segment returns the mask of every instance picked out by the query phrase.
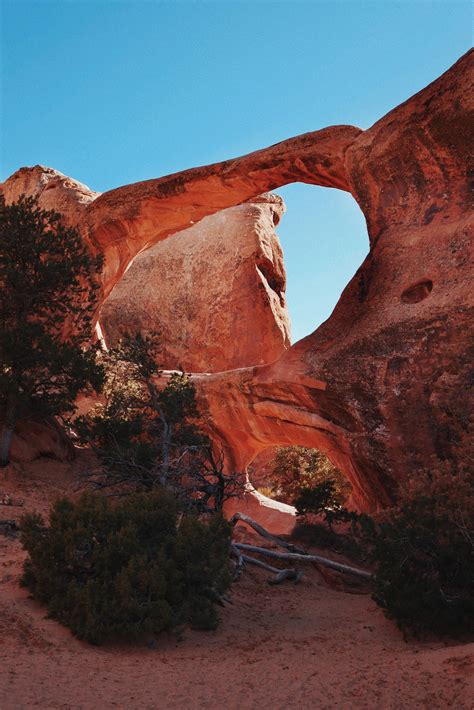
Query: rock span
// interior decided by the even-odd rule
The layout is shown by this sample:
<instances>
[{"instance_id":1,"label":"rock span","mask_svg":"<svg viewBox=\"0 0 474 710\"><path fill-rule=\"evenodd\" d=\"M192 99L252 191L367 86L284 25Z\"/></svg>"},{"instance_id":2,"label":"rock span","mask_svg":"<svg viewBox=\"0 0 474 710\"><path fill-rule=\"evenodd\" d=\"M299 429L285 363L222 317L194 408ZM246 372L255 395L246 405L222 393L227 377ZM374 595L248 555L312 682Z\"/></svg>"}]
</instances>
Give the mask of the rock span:
<instances>
[{"instance_id":1,"label":"rock span","mask_svg":"<svg viewBox=\"0 0 474 710\"><path fill-rule=\"evenodd\" d=\"M314 333L293 346L273 364L198 378L202 397L213 416L214 436L224 444L230 466L244 467L258 451L273 444L296 443L322 448L353 482L356 500L367 509L382 505L395 497L398 484L433 456L456 459L464 456L464 445L469 435L473 305L472 230L466 160L472 141L473 53L468 53L437 80L385 116L366 132L350 126L335 126L294 138L244 157L113 190L98 197L85 191L68 212L92 248L106 255L102 279L104 300L136 254L204 217L287 183L298 181L350 191L366 216L371 248L367 258L344 291L331 317ZM8 200L17 196L21 183L31 179L22 169L2 185ZM54 199L54 183L39 199L46 206Z\"/></svg>"}]
</instances>

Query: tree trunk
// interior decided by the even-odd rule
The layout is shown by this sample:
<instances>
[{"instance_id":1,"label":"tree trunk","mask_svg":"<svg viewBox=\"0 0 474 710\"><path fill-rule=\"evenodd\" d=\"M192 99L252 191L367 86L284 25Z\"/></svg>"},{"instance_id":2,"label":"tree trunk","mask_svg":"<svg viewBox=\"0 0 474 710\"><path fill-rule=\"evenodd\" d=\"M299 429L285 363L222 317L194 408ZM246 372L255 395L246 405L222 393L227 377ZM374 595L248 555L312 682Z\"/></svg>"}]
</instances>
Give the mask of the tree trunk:
<instances>
[{"instance_id":1,"label":"tree trunk","mask_svg":"<svg viewBox=\"0 0 474 710\"><path fill-rule=\"evenodd\" d=\"M290 543L272 534L247 515L239 512L236 512L229 522L233 526L240 521L245 523L255 530L259 535L281 547L289 550L290 552L303 554L307 554L305 550L297 547Z\"/></svg>"},{"instance_id":2,"label":"tree trunk","mask_svg":"<svg viewBox=\"0 0 474 710\"><path fill-rule=\"evenodd\" d=\"M170 460L170 446L172 441L173 425L168 423L161 412L161 420L163 425L162 446L162 463L160 473L160 481L161 485L166 486L168 481L168 477Z\"/></svg>"},{"instance_id":3,"label":"tree trunk","mask_svg":"<svg viewBox=\"0 0 474 710\"><path fill-rule=\"evenodd\" d=\"M0 433L0 468L4 468L9 464L10 458L9 458L12 439L17 419L17 405L13 398L9 397L5 411L4 420Z\"/></svg>"}]
</instances>

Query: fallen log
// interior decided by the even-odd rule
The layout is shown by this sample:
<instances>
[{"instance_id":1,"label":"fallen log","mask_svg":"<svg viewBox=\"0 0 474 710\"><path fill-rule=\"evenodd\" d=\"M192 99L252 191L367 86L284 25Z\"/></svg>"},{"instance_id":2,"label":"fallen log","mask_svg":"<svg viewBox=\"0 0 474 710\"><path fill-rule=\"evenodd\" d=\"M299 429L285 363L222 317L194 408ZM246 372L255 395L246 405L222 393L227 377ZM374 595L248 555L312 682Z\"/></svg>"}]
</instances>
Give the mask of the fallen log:
<instances>
[{"instance_id":1,"label":"fallen log","mask_svg":"<svg viewBox=\"0 0 474 710\"><path fill-rule=\"evenodd\" d=\"M236 568L234 572L232 581L236 581L240 578L244 565L244 557L242 553L236 548L235 543L231 542L231 553L237 560L236 564Z\"/></svg>"},{"instance_id":2,"label":"fallen log","mask_svg":"<svg viewBox=\"0 0 474 710\"><path fill-rule=\"evenodd\" d=\"M244 554L239 550L233 541L231 544L231 555L236 558L236 568L233 577L233 581L237 581L241 575L245 563L249 563L264 569L273 573L276 577L267 579L267 582L272 585L281 583L286 579L294 580L296 585L301 579L304 573L300 570L294 569L281 569L273 567L262 561Z\"/></svg>"},{"instance_id":3,"label":"fallen log","mask_svg":"<svg viewBox=\"0 0 474 710\"><path fill-rule=\"evenodd\" d=\"M272 534L251 518L245 514L238 512L233 515L229 523L233 526L240 521L245 523L256 531L259 535L268 540L275 543L278 546L287 549L292 552L296 553L305 554L305 550L301 549L286 541Z\"/></svg>"},{"instance_id":4,"label":"fallen log","mask_svg":"<svg viewBox=\"0 0 474 710\"><path fill-rule=\"evenodd\" d=\"M244 554L242 555L243 561L254 565L269 571L275 575L275 578L270 578L266 581L272 585L279 584L287 579L292 580L297 584L301 579L303 575L302 571L293 568L287 569L281 569L273 567L262 561Z\"/></svg>"},{"instance_id":5,"label":"fallen log","mask_svg":"<svg viewBox=\"0 0 474 710\"><path fill-rule=\"evenodd\" d=\"M316 555L286 552L288 553L283 553L256 546L243 543L233 543L237 549L248 552L252 552L277 559L288 561L313 562L340 572L370 580L375 576L370 572L341 563Z\"/></svg>"}]
</instances>

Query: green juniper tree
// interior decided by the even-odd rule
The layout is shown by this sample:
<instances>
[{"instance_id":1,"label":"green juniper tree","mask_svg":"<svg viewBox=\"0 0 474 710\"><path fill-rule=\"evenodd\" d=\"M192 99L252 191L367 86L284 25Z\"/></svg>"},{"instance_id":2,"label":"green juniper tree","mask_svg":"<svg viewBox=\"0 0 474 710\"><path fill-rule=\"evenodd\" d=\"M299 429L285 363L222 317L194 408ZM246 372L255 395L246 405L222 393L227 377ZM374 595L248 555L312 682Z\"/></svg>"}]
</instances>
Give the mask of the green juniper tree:
<instances>
[{"instance_id":1,"label":"green juniper tree","mask_svg":"<svg viewBox=\"0 0 474 710\"><path fill-rule=\"evenodd\" d=\"M174 372L165 378L157 366L159 347L157 336L144 337L139 334L134 336L126 335L117 347L102 354L106 375L101 401L86 415L75 420L75 428L83 442L94 450L100 463L99 470L88 471L84 475L86 481L98 489L105 489L117 496L160 488L172 491L184 506L205 513L221 512L225 499L239 496L243 489L243 477L237 473L225 473L222 454L217 453L202 428L202 422L196 400L196 392L193 382L185 373Z\"/></svg>"},{"instance_id":2,"label":"green juniper tree","mask_svg":"<svg viewBox=\"0 0 474 710\"><path fill-rule=\"evenodd\" d=\"M339 503L343 502L350 496L351 486L343 475L330 461L324 453L316 449L293 445L278 448L272 463L273 478L277 483L277 493L290 503L295 504L295 500L301 495L302 490L309 491L320 485L332 484L332 498Z\"/></svg>"},{"instance_id":3,"label":"green juniper tree","mask_svg":"<svg viewBox=\"0 0 474 710\"><path fill-rule=\"evenodd\" d=\"M0 410L3 414L0 435L0 468L8 465L11 441L18 418L27 414L45 418L73 411L75 399L80 391L91 386L96 390L100 389L103 377L102 367L96 363L95 349L91 347L93 326L92 317L96 303L98 286L94 278L101 265L101 258L92 256L85 247L77 230L64 225L58 212L41 210L35 198L21 196L18 201L7 205L0 195Z\"/></svg>"},{"instance_id":4,"label":"green juniper tree","mask_svg":"<svg viewBox=\"0 0 474 710\"><path fill-rule=\"evenodd\" d=\"M411 477L401 491L401 497L396 506L379 514L374 521L364 515L362 533L371 550L371 556L376 568L374 599L406 634L422 635L428 633L455 637L474 634L474 447L471 443L465 460L444 460L434 457ZM474 432L470 426L467 431L472 443Z\"/></svg>"},{"instance_id":5,"label":"green juniper tree","mask_svg":"<svg viewBox=\"0 0 474 710\"><path fill-rule=\"evenodd\" d=\"M96 644L112 639L138 640L143 635L153 635L187 624L200 629L214 629L218 622L216 604L223 604L223 595L231 583L228 566L231 527L221 516L216 514L206 521L181 508L175 497L167 491L159 489L114 500L98 494L87 493L74 502L67 499L57 500L46 523L38 513L27 514L21 521L21 539L28 556L25 562L22 582L38 601L46 605L50 616L69 628L80 638Z\"/></svg>"}]
</instances>

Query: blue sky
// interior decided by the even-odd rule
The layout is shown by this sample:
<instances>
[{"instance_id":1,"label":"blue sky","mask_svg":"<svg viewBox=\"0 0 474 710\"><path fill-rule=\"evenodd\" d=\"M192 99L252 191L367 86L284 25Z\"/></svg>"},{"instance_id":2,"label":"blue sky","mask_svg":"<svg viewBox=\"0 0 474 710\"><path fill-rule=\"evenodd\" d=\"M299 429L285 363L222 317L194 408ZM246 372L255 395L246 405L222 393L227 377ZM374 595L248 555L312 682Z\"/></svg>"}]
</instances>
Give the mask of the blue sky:
<instances>
[{"instance_id":1,"label":"blue sky","mask_svg":"<svg viewBox=\"0 0 474 710\"><path fill-rule=\"evenodd\" d=\"M341 122L365 128L446 70L472 44L472 11L470 2L453 0L362 1L238 0L147 0L60 0L2 0L1 46L1 98L2 126L0 179L4 179L22 165L49 165L101 191L121 185L236 156L289 137ZM298 184L279 189L289 209L278 230L284 246L288 276L288 296L295 340L310 332L329 316L341 292L365 256L368 246L364 220L352 197L342 192Z\"/></svg>"}]
</instances>

